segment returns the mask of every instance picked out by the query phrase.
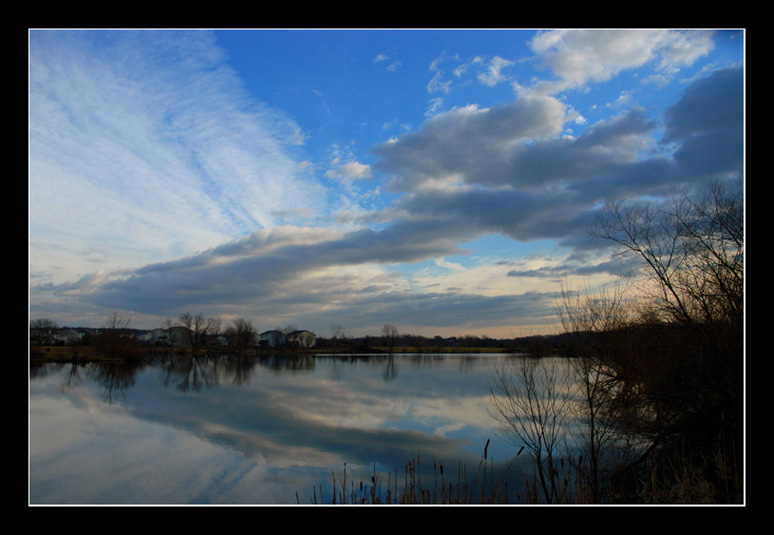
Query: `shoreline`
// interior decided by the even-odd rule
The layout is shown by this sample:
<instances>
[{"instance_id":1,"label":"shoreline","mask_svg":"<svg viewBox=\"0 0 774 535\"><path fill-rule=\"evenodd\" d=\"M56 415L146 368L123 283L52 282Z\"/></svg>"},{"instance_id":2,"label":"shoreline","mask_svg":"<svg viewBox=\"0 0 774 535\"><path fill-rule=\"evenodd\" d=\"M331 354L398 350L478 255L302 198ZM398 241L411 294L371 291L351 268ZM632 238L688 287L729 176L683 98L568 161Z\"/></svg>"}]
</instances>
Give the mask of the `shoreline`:
<instances>
[{"instance_id":1,"label":"shoreline","mask_svg":"<svg viewBox=\"0 0 774 535\"><path fill-rule=\"evenodd\" d=\"M194 352L191 348L148 347L124 356L110 356L102 354L95 348L90 346L81 346L35 345L29 346L28 359L30 364L104 362L109 363L136 362L161 357L224 355L255 357L291 357L295 356L314 357L356 357L402 355L516 354L522 354L528 352L524 349L508 348L455 347L402 347L390 349L375 347L365 351L359 351L346 348L341 349L333 348L288 348L270 349L257 347L241 351L235 349L219 348L199 349Z\"/></svg>"}]
</instances>

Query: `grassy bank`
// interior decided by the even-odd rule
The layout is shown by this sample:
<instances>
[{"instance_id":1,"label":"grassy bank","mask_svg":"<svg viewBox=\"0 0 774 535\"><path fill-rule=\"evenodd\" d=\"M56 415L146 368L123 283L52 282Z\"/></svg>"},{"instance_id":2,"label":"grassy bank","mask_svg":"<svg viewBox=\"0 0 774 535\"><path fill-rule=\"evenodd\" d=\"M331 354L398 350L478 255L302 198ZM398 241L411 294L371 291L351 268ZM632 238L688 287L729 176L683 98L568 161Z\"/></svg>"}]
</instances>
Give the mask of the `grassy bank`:
<instances>
[{"instance_id":1,"label":"grassy bank","mask_svg":"<svg viewBox=\"0 0 774 535\"><path fill-rule=\"evenodd\" d=\"M119 362L125 359L117 357L111 357L101 354L96 348L88 346L31 346L29 352L29 359L31 364L55 363L60 362Z\"/></svg>"},{"instance_id":2,"label":"grassy bank","mask_svg":"<svg viewBox=\"0 0 774 535\"><path fill-rule=\"evenodd\" d=\"M427 347L406 346L396 347L391 350L387 347L380 346L376 346L367 350L361 350L345 348L322 348L313 350L314 353L331 354L351 354L355 355L362 354L448 354L480 354L511 353L515 350L508 348L478 347L453 347L449 346Z\"/></svg>"},{"instance_id":3,"label":"grassy bank","mask_svg":"<svg viewBox=\"0 0 774 535\"><path fill-rule=\"evenodd\" d=\"M131 361L135 362L144 359L151 359L159 356L170 355L182 355L191 354L191 350L184 348L158 348L148 347L123 353L119 351L108 354L98 347L89 345L68 345L63 346L31 346L29 350L29 364L62 363L78 362L82 363L93 362L109 362L114 363Z\"/></svg>"}]
</instances>

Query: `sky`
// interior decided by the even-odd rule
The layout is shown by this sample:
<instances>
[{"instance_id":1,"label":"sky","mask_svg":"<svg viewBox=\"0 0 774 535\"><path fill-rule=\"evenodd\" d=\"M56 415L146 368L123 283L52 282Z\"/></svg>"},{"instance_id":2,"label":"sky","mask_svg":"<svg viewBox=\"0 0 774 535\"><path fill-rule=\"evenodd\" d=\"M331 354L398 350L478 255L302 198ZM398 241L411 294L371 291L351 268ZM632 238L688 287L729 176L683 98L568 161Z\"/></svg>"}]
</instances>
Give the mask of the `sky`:
<instances>
[{"instance_id":1,"label":"sky","mask_svg":"<svg viewBox=\"0 0 774 535\"><path fill-rule=\"evenodd\" d=\"M623 268L587 228L610 197L661 199L672 191L744 174L744 30L409 29L101 30L32 29L29 33L29 319L48 318L62 326L100 327L114 312L131 319L132 328L151 329L186 312L229 320L249 319L258 331L293 325L329 337L335 324L351 336L378 335L386 323L402 332L422 335L514 337L557 332L556 306L563 287L598 287L616 280Z\"/></svg>"}]
</instances>

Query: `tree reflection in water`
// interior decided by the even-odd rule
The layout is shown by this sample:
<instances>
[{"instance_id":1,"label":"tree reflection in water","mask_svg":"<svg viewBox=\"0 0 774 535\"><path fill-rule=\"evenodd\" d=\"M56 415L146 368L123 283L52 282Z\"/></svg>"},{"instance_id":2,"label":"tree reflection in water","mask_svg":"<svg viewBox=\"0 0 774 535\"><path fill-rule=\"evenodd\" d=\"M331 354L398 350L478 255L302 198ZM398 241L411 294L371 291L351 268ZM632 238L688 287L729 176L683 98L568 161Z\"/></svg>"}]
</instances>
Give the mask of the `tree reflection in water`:
<instances>
[{"instance_id":1,"label":"tree reflection in water","mask_svg":"<svg viewBox=\"0 0 774 535\"><path fill-rule=\"evenodd\" d=\"M163 383L165 387L175 383L176 388L182 392L186 392L191 391L195 392L218 384L217 371L214 360L208 356L191 355L178 357L169 360L164 367L164 376Z\"/></svg>"},{"instance_id":2,"label":"tree reflection in water","mask_svg":"<svg viewBox=\"0 0 774 535\"><path fill-rule=\"evenodd\" d=\"M145 365L137 362L128 362L124 363L101 363L91 365L88 370L88 377L103 387L102 397L105 402L111 404L121 399L125 399L125 394L126 390L134 386L137 373L141 370L145 368Z\"/></svg>"},{"instance_id":3,"label":"tree reflection in water","mask_svg":"<svg viewBox=\"0 0 774 535\"><path fill-rule=\"evenodd\" d=\"M493 432L484 405L491 359L476 357L460 368L459 357L391 355L232 354L161 354L142 363L46 365L33 371L31 399L31 500L39 503L294 503L311 489L326 484L344 461L352 478L364 473L393 474L417 453L446 465L477 466L482 445ZM509 451L496 451L490 443L489 459L507 459ZM433 470L429 460L421 474Z\"/></svg>"}]
</instances>

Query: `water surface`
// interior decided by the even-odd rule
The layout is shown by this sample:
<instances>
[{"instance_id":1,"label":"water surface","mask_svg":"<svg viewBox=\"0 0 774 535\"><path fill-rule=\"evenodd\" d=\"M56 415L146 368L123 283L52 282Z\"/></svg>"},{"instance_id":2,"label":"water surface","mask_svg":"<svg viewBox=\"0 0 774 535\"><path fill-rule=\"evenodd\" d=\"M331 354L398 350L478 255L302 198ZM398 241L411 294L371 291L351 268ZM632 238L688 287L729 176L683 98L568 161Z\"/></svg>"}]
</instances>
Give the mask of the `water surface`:
<instances>
[{"instance_id":1,"label":"water surface","mask_svg":"<svg viewBox=\"0 0 774 535\"><path fill-rule=\"evenodd\" d=\"M292 504L330 501L334 480L367 481L377 469L381 486L397 474L402 484L407 463L419 457L426 467L445 463L447 476L463 465L469 478L478 468L485 446L489 462L510 462L515 454L513 446L501 438L489 404L490 380L495 365L508 357L492 355L399 355L362 357L224 358L179 358L133 366L97 365L47 365L30 371L29 499L31 504Z\"/></svg>"}]
</instances>

